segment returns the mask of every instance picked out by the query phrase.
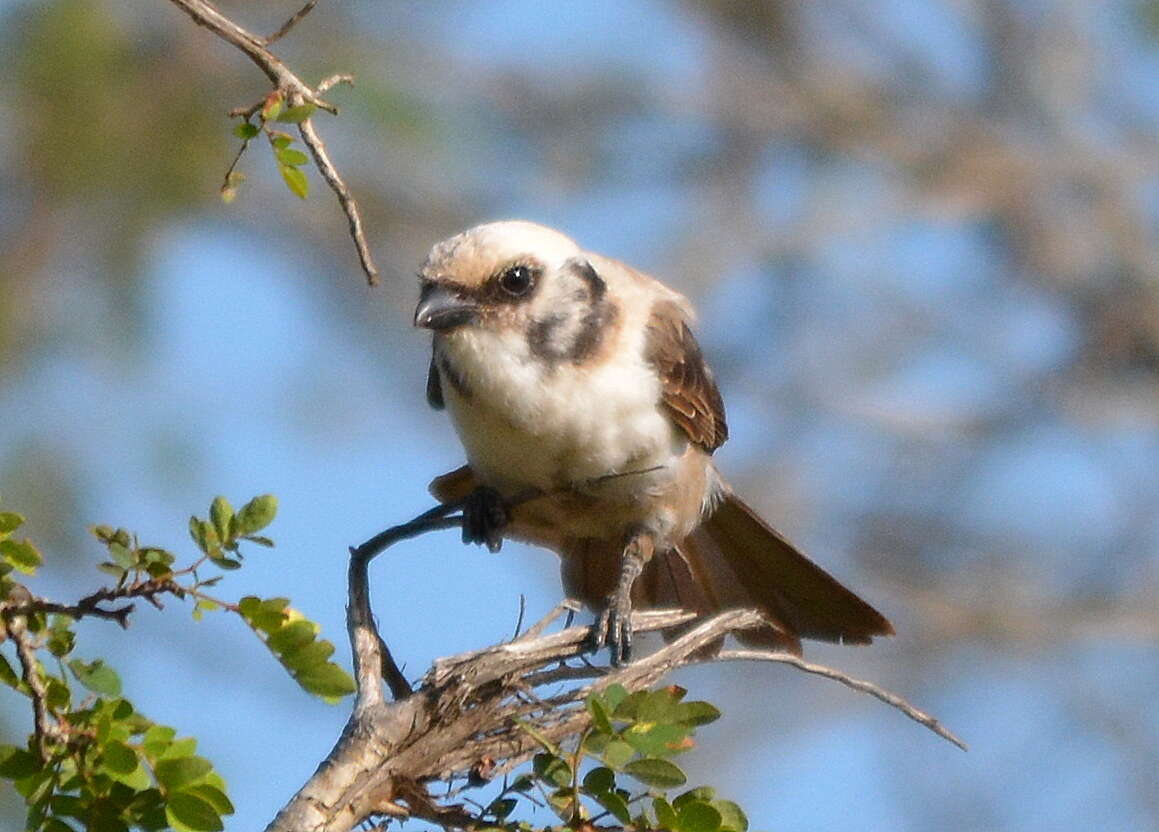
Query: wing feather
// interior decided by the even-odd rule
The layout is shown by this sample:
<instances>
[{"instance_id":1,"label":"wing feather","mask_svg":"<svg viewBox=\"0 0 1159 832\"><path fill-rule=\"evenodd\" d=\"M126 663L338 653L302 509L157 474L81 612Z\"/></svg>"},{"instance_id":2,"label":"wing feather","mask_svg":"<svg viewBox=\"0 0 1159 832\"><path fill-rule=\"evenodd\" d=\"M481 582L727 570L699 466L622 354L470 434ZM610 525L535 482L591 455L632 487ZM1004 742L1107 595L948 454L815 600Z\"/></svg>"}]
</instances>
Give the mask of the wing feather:
<instances>
[{"instance_id":1,"label":"wing feather","mask_svg":"<svg viewBox=\"0 0 1159 832\"><path fill-rule=\"evenodd\" d=\"M723 402L711 372L692 333L683 309L675 302L665 301L654 306L647 328L646 358L654 367L662 382L662 403L668 414L693 443L711 452L724 443L728 434Z\"/></svg>"}]
</instances>

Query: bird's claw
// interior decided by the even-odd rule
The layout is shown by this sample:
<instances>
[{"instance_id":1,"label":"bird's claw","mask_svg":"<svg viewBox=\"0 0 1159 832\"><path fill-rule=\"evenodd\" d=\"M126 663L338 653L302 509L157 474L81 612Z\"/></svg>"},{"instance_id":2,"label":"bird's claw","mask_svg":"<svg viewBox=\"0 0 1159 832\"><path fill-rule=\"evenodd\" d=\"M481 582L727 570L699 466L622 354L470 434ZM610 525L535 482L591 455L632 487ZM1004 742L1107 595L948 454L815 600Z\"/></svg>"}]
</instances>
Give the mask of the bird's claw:
<instances>
[{"instance_id":1,"label":"bird's claw","mask_svg":"<svg viewBox=\"0 0 1159 832\"><path fill-rule=\"evenodd\" d=\"M597 651L606 645L609 649L611 665L618 667L628 664L631 658L632 646L631 601L629 596L617 593L609 597L607 605L598 618L595 629L593 649Z\"/></svg>"},{"instance_id":2,"label":"bird's claw","mask_svg":"<svg viewBox=\"0 0 1159 832\"><path fill-rule=\"evenodd\" d=\"M486 486L479 486L468 496L463 506L462 539L464 543L472 543L485 545L491 553L500 552L503 540L503 531L510 520L510 509L506 501L496 489Z\"/></svg>"}]
</instances>

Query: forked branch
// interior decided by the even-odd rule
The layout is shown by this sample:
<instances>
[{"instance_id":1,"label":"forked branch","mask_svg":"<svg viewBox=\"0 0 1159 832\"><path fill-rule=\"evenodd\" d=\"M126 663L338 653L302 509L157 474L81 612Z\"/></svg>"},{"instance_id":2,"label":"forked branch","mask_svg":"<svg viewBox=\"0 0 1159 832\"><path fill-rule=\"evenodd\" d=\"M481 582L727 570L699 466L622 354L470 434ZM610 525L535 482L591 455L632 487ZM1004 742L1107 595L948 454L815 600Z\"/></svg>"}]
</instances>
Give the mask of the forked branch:
<instances>
[{"instance_id":1,"label":"forked branch","mask_svg":"<svg viewBox=\"0 0 1159 832\"><path fill-rule=\"evenodd\" d=\"M540 750L543 741L559 744L588 730L591 716L583 703L588 694L618 683L631 691L649 687L678 667L712 661L745 659L786 663L875 696L961 748L966 746L936 719L876 685L782 652L714 649L724 637L762 626L764 619L756 610L735 609L695 622L695 614L680 610L655 610L632 613L633 630L642 633L685 628L680 636L656 651L622 667L597 666L584 660L593 639L590 626L547 632L554 621L579 606L568 600L512 641L436 660L414 691L398 669L377 629L370 604L368 567L371 560L394 543L431 531L461 526L460 505L438 506L403 525L392 527L351 551L347 624L352 647L358 688L353 712L337 744L310 779L267 827L268 832L345 832L368 818L420 816L454 828L469 820L458 808L439 805L428 792L425 784L459 778L476 785L483 770L489 779L515 768ZM384 680L395 701L385 701ZM541 698L538 691L547 685L555 686Z\"/></svg>"},{"instance_id":2,"label":"forked branch","mask_svg":"<svg viewBox=\"0 0 1159 832\"><path fill-rule=\"evenodd\" d=\"M274 87L292 107L308 104L337 115L337 108L322 98L322 94L340 80L351 84L352 78L346 75L332 76L313 88L303 81L269 50L269 44L285 35L313 9L317 0L310 0L269 37L264 38L249 31L221 13L207 0L170 0L197 23L242 52L267 75ZM298 124L300 134L327 184L335 194L348 221L349 232L354 244L364 273L370 286L377 284L378 272L366 240L358 205L345 182L330 159L325 145L309 117ZM234 115L251 115L263 106L260 102L250 107L233 110Z\"/></svg>"}]
</instances>

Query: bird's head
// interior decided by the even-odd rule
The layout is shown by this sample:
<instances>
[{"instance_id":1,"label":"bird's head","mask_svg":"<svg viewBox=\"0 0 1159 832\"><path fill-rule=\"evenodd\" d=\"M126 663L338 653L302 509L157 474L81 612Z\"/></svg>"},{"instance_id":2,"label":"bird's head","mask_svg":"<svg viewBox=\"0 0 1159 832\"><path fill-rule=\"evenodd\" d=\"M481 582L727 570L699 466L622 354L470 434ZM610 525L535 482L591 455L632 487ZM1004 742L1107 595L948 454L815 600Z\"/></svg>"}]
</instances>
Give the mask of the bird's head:
<instances>
[{"instance_id":1,"label":"bird's head","mask_svg":"<svg viewBox=\"0 0 1159 832\"><path fill-rule=\"evenodd\" d=\"M452 339L459 333L482 330L509 335L524 335L531 353L550 360L580 360L592 352L609 320L611 307L606 297L606 284L573 240L547 227L524 221L504 221L477 226L435 245L419 272L421 292L413 323Z\"/></svg>"}]
</instances>

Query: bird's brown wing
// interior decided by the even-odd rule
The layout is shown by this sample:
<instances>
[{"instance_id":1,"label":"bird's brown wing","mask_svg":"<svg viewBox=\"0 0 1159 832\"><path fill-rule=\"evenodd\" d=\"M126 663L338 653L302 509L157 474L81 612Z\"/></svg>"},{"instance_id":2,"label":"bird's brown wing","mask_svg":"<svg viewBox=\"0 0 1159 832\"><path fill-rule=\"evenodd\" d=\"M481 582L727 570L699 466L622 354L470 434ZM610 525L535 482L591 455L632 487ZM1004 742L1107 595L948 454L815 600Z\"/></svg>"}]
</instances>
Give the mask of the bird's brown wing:
<instances>
[{"instance_id":1,"label":"bird's brown wing","mask_svg":"<svg viewBox=\"0 0 1159 832\"><path fill-rule=\"evenodd\" d=\"M687 317L679 305L669 300L655 304L648 324L645 356L659 375L662 385L662 403L673 422L696 444L710 453L724 443L728 435L722 398L688 323Z\"/></svg>"}]
</instances>

